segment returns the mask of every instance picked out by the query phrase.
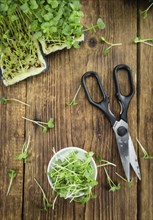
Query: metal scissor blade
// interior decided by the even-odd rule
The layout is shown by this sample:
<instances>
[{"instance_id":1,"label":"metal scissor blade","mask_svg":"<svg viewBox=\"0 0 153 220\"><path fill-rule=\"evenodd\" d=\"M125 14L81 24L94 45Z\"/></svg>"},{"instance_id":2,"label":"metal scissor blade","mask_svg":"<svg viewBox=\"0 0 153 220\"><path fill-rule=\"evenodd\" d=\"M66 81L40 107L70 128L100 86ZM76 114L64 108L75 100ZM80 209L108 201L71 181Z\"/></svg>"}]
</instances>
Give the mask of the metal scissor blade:
<instances>
[{"instance_id":1,"label":"metal scissor blade","mask_svg":"<svg viewBox=\"0 0 153 220\"><path fill-rule=\"evenodd\" d=\"M126 177L129 183L130 180L130 168L129 151L129 136L127 130L128 132L128 124L124 121L121 119L120 121L116 121L116 122L113 127L113 129L115 133L117 144L121 160L122 164L125 174ZM122 132L126 133L122 135L121 133L119 136L119 131L121 129L122 129Z\"/></svg>"},{"instance_id":2,"label":"metal scissor blade","mask_svg":"<svg viewBox=\"0 0 153 220\"><path fill-rule=\"evenodd\" d=\"M140 170L138 162L136 153L134 147L133 143L129 134L129 157L130 163L134 171L139 179L140 181L141 179L141 177Z\"/></svg>"},{"instance_id":3,"label":"metal scissor blade","mask_svg":"<svg viewBox=\"0 0 153 220\"><path fill-rule=\"evenodd\" d=\"M130 167L129 152L128 143L124 143L122 142L120 143L117 139L117 143L120 156L122 164L125 174L126 177L129 183L130 180Z\"/></svg>"}]
</instances>

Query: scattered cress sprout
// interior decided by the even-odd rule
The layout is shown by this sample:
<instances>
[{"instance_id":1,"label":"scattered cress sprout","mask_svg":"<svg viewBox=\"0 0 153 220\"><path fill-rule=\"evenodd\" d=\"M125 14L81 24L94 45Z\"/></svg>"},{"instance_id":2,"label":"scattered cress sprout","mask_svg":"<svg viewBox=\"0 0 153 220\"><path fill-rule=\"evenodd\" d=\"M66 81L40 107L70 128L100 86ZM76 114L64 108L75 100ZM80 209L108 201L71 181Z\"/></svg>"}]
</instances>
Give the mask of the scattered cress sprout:
<instances>
[{"instance_id":1,"label":"scattered cress sprout","mask_svg":"<svg viewBox=\"0 0 153 220\"><path fill-rule=\"evenodd\" d=\"M29 156L28 151L29 146L30 142L30 135L29 135L27 143L25 142L22 148L22 153L16 156L16 160L24 160L22 161L26 162L26 160L28 157Z\"/></svg>"},{"instance_id":2,"label":"scattered cress sprout","mask_svg":"<svg viewBox=\"0 0 153 220\"><path fill-rule=\"evenodd\" d=\"M114 173L121 178L123 180L128 183L129 189L132 185L133 181L132 179L129 181L116 172Z\"/></svg>"},{"instance_id":3,"label":"scattered cress sprout","mask_svg":"<svg viewBox=\"0 0 153 220\"><path fill-rule=\"evenodd\" d=\"M48 211L48 208L52 207L53 205L54 204L49 202L43 189L36 179L35 177L34 180L40 189L43 195L43 208L40 209L43 211Z\"/></svg>"},{"instance_id":4,"label":"scattered cress sprout","mask_svg":"<svg viewBox=\"0 0 153 220\"><path fill-rule=\"evenodd\" d=\"M74 97L71 102L65 104L69 106L74 106L78 105L78 102L76 102L76 98L77 98L79 91L80 93L81 86L82 85L80 85L75 95L74 96Z\"/></svg>"},{"instance_id":5,"label":"scattered cress sprout","mask_svg":"<svg viewBox=\"0 0 153 220\"><path fill-rule=\"evenodd\" d=\"M109 42L103 37L101 37L101 40L102 42L107 44L108 46L108 47L104 49L103 54L105 56L107 56L109 52L109 50L113 47L122 45L122 43L113 43Z\"/></svg>"},{"instance_id":6,"label":"scattered cress sprout","mask_svg":"<svg viewBox=\"0 0 153 220\"><path fill-rule=\"evenodd\" d=\"M110 187L109 192L113 192L118 191L121 187L120 183L117 184L116 185L110 177L108 173L106 168L104 166L104 169L107 179L109 186Z\"/></svg>"},{"instance_id":7,"label":"scattered cress sprout","mask_svg":"<svg viewBox=\"0 0 153 220\"><path fill-rule=\"evenodd\" d=\"M54 128L54 118L51 118L47 121L49 122L36 121L25 117L21 117L24 119L28 121L33 122L33 123L38 125L38 126L42 127L43 131L43 133L47 133L48 130Z\"/></svg>"},{"instance_id":8,"label":"scattered cress sprout","mask_svg":"<svg viewBox=\"0 0 153 220\"><path fill-rule=\"evenodd\" d=\"M90 31L96 32L97 27L99 29L104 29L105 28L105 24L101 18L98 18L96 25L93 25L93 24L89 27L83 30L85 31L83 32Z\"/></svg>"},{"instance_id":9,"label":"scattered cress sprout","mask_svg":"<svg viewBox=\"0 0 153 220\"><path fill-rule=\"evenodd\" d=\"M106 166L111 165L115 167L117 166L113 163L103 159L101 156L97 156L99 157L96 157L96 160L99 164L100 162L99 166L98 164L97 167L102 167ZM101 164L101 163L102 163L103 164Z\"/></svg>"},{"instance_id":10,"label":"scattered cress sprout","mask_svg":"<svg viewBox=\"0 0 153 220\"><path fill-rule=\"evenodd\" d=\"M145 10L141 11L143 10L139 10L140 16L144 18L145 20L148 16L148 12L153 5L153 3L151 3L149 7Z\"/></svg>"},{"instance_id":11,"label":"scattered cress sprout","mask_svg":"<svg viewBox=\"0 0 153 220\"><path fill-rule=\"evenodd\" d=\"M149 155L149 154L145 149L138 139L136 138L137 141L140 147L143 152L144 155L143 156L144 159L153 159L153 156Z\"/></svg>"},{"instance_id":12,"label":"scattered cress sprout","mask_svg":"<svg viewBox=\"0 0 153 220\"><path fill-rule=\"evenodd\" d=\"M13 181L17 174L15 170L11 169L8 171L8 175L10 179L9 186L7 192L6 196L7 194L7 197L11 189L13 182Z\"/></svg>"},{"instance_id":13,"label":"scattered cress sprout","mask_svg":"<svg viewBox=\"0 0 153 220\"><path fill-rule=\"evenodd\" d=\"M139 37L135 37L134 42L135 43L143 43L150 46L153 46L153 38L150 38L142 39Z\"/></svg>"},{"instance_id":14,"label":"scattered cress sprout","mask_svg":"<svg viewBox=\"0 0 153 220\"><path fill-rule=\"evenodd\" d=\"M30 105L20 100L15 98L11 98L1 97L0 99L0 103L4 104L8 104L6 103L14 101L22 104L27 106L31 106Z\"/></svg>"}]
</instances>

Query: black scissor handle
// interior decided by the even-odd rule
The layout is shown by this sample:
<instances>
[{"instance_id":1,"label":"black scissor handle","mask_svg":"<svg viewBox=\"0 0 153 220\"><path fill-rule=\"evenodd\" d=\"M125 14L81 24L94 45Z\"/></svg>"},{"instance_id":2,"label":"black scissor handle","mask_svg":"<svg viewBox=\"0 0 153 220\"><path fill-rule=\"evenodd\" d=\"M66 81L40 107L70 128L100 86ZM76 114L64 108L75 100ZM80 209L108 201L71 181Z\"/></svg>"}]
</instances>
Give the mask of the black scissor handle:
<instances>
[{"instance_id":1,"label":"black scissor handle","mask_svg":"<svg viewBox=\"0 0 153 220\"><path fill-rule=\"evenodd\" d=\"M121 119L123 119L126 123L127 121L127 113L129 105L130 102L135 92L131 69L127 65L123 64L121 64L117 65L114 69L113 72L116 88L116 96L119 101L121 105L121 109L122 107L120 114ZM125 70L127 72L128 76L128 78L130 86L130 90L129 94L125 96L121 94L120 86L118 78L118 71L121 70Z\"/></svg>"},{"instance_id":2,"label":"black scissor handle","mask_svg":"<svg viewBox=\"0 0 153 220\"><path fill-rule=\"evenodd\" d=\"M113 126L116 120L115 117L111 111L110 112L109 105L109 98L101 83L100 79L97 73L92 71L88 71L90 72L86 72L82 77L81 81L85 91L88 101L94 106L98 108L105 113L105 114L109 120L112 126ZM86 79L89 77L94 77L96 80L103 97L103 100L99 102L95 102L90 95L89 91L86 84Z\"/></svg>"}]
</instances>

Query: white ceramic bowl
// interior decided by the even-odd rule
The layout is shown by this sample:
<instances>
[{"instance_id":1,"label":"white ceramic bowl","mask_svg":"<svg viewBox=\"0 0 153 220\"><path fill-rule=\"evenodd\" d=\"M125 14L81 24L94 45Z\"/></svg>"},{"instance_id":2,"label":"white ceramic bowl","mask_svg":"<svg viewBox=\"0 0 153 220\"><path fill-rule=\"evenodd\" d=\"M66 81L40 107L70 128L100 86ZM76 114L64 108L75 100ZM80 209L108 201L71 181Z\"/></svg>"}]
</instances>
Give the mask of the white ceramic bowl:
<instances>
[{"instance_id":1,"label":"white ceramic bowl","mask_svg":"<svg viewBox=\"0 0 153 220\"><path fill-rule=\"evenodd\" d=\"M55 163L58 159L62 159L61 160L68 156L70 152L74 151L78 151L78 154L77 155L79 159L83 159L85 157L85 153L86 153L88 152L80 148L76 147L67 147L65 148L64 148L59 151L55 154L54 155L49 162L47 170L47 174L49 173L49 170L50 172L52 168ZM91 158L91 164L93 168L94 172L94 178L96 181L97 175L97 167L95 162L93 158ZM53 188L52 182L49 176L50 175L47 175L48 179L48 181L52 188ZM84 193L80 194L80 196L84 195L82 194Z\"/></svg>"}]
</instances>

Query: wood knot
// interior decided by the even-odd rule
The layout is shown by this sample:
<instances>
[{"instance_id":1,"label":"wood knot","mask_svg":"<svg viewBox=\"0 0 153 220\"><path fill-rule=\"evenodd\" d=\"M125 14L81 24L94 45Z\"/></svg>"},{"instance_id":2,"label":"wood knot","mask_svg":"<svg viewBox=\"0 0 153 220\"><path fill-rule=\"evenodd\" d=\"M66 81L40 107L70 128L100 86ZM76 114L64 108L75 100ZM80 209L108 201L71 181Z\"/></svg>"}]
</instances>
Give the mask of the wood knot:
<instances>
[{"instance_id":1,"label":"wood knot","mask_svg":"<svg viewBox=\"0 0 153 220\"><path fill-rule=\"evenodd\" d=\"M88 46L92 48L96 46L97 42L96 38L92 37L93 38L90 38L88 42Z\"/></svg>"}]
</instances>

